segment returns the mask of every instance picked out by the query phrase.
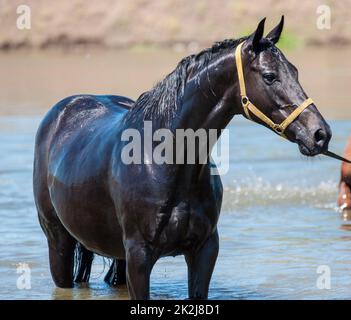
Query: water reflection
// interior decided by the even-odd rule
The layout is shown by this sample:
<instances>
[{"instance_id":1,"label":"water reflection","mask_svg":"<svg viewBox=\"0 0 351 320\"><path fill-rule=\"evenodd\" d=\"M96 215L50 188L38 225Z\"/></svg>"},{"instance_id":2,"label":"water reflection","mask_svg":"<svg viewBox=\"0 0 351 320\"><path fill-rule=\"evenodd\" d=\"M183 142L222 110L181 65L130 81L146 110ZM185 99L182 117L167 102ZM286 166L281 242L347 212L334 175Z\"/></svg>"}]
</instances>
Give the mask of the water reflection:
<instances>
[{"instance_id":1,"label":"water reflection","mask_svg":"<svg viewBox=\"0 0 351 320\"><path fill-rule=\"evenodd\" d=\"M341 213L341 217L343 221L351 221L351 209L343 209Z\"/></svg>"},{"instance_id":2,"label":"water reflection","mask_svg":"<svg viewBox=\"0 0 351 320\"><path fill-rule=\"evenodd\" d=\"M129 299L127 288L125 285L112 288L103 283L95 281L86 285L76 285L75 288L71 289L54 288L52 292L52 299L57 300L82 300L99 299L120 300L124 300Z\"/></svg>"},{"instance_id":3,"label":"water reflection","mask_svg":"<svg viewBox=\"0 0 351 320\"><path fill-rule=\"evenodd\" d=\"M346 222L347 221L351 221L351 209L343 209L340 214L342 220ZM351 231L351 222L349 223L342 224L340 228L343 230L347 231Z\"/></svg>"}]
</instances>

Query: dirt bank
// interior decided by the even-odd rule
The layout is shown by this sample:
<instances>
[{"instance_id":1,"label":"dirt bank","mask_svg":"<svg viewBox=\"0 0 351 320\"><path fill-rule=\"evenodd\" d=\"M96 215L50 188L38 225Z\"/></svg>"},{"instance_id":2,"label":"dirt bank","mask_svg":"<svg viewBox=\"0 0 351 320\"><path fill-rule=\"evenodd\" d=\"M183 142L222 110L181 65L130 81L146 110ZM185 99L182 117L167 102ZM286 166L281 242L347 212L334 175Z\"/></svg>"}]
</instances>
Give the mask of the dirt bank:
<instances>
[{"instance_id":1,"label":"dirt bank","mask_svg":"<svg viewBox=\"0 0 351 320\"><path fill-rule=\"evenodd\" d=\"M203 0L118 0L62 0L58 1L50 0L0 0L0 49L14 49L23 47L40 48L46 48L55 46L64 47L80 45L88 45L114 47L128 47L142 44L166 46L174 46L181 49L183 46L206 45L220 39L242 35L252 31L256 23L264 16L268 17L267 26L272 27L278 20L281 14L286 14L286 38L290 45L307 44L351 44L351 4L351 0L333 1L310 0L305 2L293 0L262 0L258 1L226 0L209 1ZM21 3L31 7L31 30L19 30L16 26L17 15L16 10ZM331 30L319 30L316 25L318 15L317 9L320 4L328 4L331 9Z\"/></svg>"}]
</instances>

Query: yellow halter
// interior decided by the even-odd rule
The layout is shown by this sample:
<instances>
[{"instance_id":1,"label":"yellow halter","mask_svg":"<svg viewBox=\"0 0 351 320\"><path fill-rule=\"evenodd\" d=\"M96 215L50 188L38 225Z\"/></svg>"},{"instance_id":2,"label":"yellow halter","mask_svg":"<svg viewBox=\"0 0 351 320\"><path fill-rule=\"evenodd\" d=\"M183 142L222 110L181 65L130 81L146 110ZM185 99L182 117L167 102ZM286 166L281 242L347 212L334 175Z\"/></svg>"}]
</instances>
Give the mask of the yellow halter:
<instances>
[{"instance_id":1,"label":"yellow halter","mask_svg":"<svg viewBox=\"0 0 351 320\"><path fill-rule=\"evenodd\" d=\"M258 118L269 126L273 130L278 134L285 137L284 132L289 125L310 105L314 102L311 98L307 99L290 114L282 123L278 124L275 123L255 106L249 99L246 94L246 90L243 69L241 55L241 49L244 41L237 46L235 53L235 57L236 63L239 82L241 101L242 106L244 110L246 117L251 120L250 112L254 114Z\"/></svg>"}]
</instances>

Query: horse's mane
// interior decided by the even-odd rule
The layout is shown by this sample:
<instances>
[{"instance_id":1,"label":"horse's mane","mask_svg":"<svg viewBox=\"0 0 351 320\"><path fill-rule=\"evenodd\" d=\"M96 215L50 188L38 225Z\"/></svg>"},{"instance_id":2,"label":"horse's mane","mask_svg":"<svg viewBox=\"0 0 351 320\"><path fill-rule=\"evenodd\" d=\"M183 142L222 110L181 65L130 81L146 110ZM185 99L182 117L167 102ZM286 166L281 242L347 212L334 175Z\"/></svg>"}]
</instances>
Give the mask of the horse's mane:
<instances>
[{"instance_id":1,"label":"horse's mane","mask_svg":"<svg viewBox=\"0 0 351 320\"><path fill-rule=\"evenodd\" d=\"M233 50L241 42L247 39L247 37L243 37L238 39L227 39L223 41L214 43L210 48L205 49L198 53L183 58L178 64L176 68L161 81L156 84L151 90L147 91L140 95L127 115L126 120L134 121L141 120L140 117L144 120L158 119L163 125L168 124L175 114L184 92L184 89L189 71L194 69L199 70L208 64L213 58Z\"/></svg>"}]
</instances>

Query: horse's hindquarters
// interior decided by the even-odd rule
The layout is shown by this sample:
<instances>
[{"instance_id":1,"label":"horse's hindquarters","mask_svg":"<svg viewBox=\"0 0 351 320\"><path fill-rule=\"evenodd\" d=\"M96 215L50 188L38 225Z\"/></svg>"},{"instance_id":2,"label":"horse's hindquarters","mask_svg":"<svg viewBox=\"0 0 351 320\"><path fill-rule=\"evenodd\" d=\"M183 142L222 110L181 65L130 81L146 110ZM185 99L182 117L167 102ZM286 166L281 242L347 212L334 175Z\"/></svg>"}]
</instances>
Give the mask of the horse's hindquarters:
<instances>
[{"instance_id":1,"label":"horse's hindquarters","mask_svg":"<svg viewBox=\"0 0 351 320\"><path fill-rule=\"evenodd\" d=\"M87 249L105 256L125 258L122 242L122 233L112 201L109 197L108 184L108 173L111 153L116 137L116 131L126 109L118 107L110 97L82 96L76 96L63 100L51 109L43 120L37 133L34 169L34 185L35 201L37 205L41 222L45 220L46 226L44 230L49 240L49 244L55 245L55 238L50 236L61 224L69 233L75 239L84 245Z\"/></svg>"}]
</instances>

